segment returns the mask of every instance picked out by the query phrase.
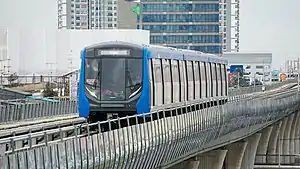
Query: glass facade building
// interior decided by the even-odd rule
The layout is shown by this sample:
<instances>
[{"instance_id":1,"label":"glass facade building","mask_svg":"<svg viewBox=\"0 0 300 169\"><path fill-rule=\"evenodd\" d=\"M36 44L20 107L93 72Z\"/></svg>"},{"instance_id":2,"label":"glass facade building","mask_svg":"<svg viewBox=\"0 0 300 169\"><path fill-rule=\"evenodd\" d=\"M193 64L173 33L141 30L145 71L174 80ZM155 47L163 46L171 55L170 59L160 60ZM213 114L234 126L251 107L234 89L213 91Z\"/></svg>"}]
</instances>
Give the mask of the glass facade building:
<instances>
[{"instance_id":1,"label":"glass facade building","mask_svg":"<svg viewBox=\"0 0 300 169\"><path fill-rule=\"evenodd\" d=\"M151 34L150 41L151 44L163 45L168 46L185 49L190 49L208 53L221 54L222 52L222 37L220 31L220 7L219 0L196 0L192 1L186 0L141 0L140 4L141 6L141 14L137 18L137 28L140 29L150 30Z\"/></svg>"}]
</instances>

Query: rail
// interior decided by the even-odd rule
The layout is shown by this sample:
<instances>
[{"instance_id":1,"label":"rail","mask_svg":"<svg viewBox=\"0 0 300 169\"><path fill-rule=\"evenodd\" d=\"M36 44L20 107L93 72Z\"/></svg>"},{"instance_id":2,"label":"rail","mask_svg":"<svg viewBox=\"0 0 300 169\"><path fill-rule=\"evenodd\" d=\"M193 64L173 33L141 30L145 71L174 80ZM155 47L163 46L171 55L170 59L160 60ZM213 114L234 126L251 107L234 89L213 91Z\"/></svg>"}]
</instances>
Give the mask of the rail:
<instances>
[{"instance_id":1,"label":"rail","mask_svg":"<svg viewBox=\"0 0 300 169\"><path fill-rule=\"evenodd\" d=\"M278 94L274 97L264 98L259 98L251 100L243 100L188 113L182 114L176 111L168 117L168 113L159 114L153 112L142 117L133 116L129 117L90 124L71 126L70 130L74 130L74 136L66 137L53 141L48 141L47 137L51 134L46 132L28 134L26 137L20 136L13 137L8 140L0 140L0 144L4 144L8 141L17 142L25 139L29 141L28 147L7 150L3 159L4 169L13 168L87 168L91 167L104 168L150 168L165 167L176 163L188 156L199 153L210 147L216 146L231 140L236 140L244 138L248 135L298 110L300 106L300 99L299 94L295 91L282 94ZM33 140L45 135L45 142L33 145ZM108 127L109 131L105 132L96 133L92 128L100 130L104 127ZM123 124L126 126L112 130L116 124ZM77 131L86 128L85 134L82 134ZM238 134L231 134L244 129L248 129ZM130 125L137 122L139 122L135 125ZM61 131L67 128L62 128Z\"/></svg>"}]
</instances>

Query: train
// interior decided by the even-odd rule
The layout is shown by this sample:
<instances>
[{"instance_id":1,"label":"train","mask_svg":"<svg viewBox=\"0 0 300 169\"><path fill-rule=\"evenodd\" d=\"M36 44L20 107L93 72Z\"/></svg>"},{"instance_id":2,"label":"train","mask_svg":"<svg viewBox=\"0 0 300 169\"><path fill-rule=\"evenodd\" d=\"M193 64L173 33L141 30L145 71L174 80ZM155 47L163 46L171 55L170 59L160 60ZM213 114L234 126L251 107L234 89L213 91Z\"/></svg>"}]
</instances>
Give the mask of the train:
<instances>
[{"instance_id":1,"label":"train","mask_svg":"<svg viewBox=\"0 0 300 169\"><path fill-rule=\"evenodd\" d=\"M109 41L88 46L81 50L81 62L79 79L78 98L78 102L79 116L87 119L92 122L133 115L137 114L139 115L160 110L171 110L179 109L185 106L193 107L193 110L200 109L207 106L213 106L226 103L228 95L228 78L226 69L228 64L227 60L219 56L191 50L153 45L141 45L128 42L116 41Z\"/></svg>"}]
</instances>

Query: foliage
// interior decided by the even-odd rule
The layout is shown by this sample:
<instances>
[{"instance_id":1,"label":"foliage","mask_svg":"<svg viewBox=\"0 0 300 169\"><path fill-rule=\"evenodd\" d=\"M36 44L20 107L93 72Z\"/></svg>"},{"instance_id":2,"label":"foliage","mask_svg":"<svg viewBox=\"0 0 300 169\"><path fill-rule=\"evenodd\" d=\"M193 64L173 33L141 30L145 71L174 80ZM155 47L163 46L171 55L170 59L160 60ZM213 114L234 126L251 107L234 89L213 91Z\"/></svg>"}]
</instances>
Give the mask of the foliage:
<instances>
[{"instance_id":1,"label":"foliage","mask_svg":"<svg viewBox=\"0 0 300 169\"><path fill-rule=\"evenodd\" d=\"M229 81L229 86L232 87L238 86L239 85L240 87L244 87L249 86L249 84L246 80L244 76L243 77L244 73L243 70L239 69L236 69L236 71L232 73L232 78L230 82Z\"/></svg>"},{"instance_id":2,"label":"foliage","mask_svg":"<svg viewBox=\"0 0 300 169\"><path fill-rule=\"evenodd\" d=\"M52 89L54 89L54 85L53 87L48 81L43 92L43 96L46 97L53 97L58 96L58 93Z\"/></svg>"},{"instance_id":3,"label":"foliage","mask_svg":"<svg viewBox=\"0 0 300 169\"><path fill-rule=\"evenodd\" d=\"M9 82L10 83L11 83L16 80L18 79L18 77L16 73L14 73L10 75L7 79Z\"/></svg>"}]
</instances>

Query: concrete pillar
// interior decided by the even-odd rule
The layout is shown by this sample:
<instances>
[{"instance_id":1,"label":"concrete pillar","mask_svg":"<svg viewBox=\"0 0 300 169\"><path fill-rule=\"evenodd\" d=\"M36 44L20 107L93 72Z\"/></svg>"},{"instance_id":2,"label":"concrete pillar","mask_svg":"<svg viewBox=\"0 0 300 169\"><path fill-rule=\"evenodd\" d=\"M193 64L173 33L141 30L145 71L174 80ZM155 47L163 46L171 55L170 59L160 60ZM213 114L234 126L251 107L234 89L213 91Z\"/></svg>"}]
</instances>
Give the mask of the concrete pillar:
<instances>
[{"instance_id":1,"label":"concrete pillar","mask_svg":"<svg viewBox=\"0 0 300 169\"><path fill-rule=\"evenodd\" d=\"M253 169L254 167L255 158L258 144L261 136L261 133L255 133L257 134L253 134L244 140L248 142L247 147L245 151L244 156L242 162L241 169Z\"/></svg>"},{"instance_id":2,"label":"concrete pillar","mask_svg":"<svg viewBox=\"0 0 300 169\"><path fill-rule=\"evenodd\" d=\"M287 118L287 122L286 127L284 133L282 142L283 144L282 154L287 156L284 156L284 158L282 158L282 163L287 164L289 164L290 159L289 161L290 156L288 156L289 154L289 148L290 138L290 134L292 123L294 118L294 114L292 114Z\"/></svg>"},{"instance_id":3,"label":"concrete pillar","mask_svg":"<svg viewBox=\"0 0 300 169\"><path fill-rule=\"evenodd\" d=\"M226 157L227 150L213 150L206 153L201 154L197 157L200 163L198 169L222 169L225 157Z\"/></svg>"},{"instance_id":4,"label":"concrete pillar","mask_svg":"<svg viewBox=\"0 0 300 169\"><path fill-rule=\"evenodd\" d=\"M267 159L267 156L266 158L268 148L269 138L270 138L273 127L271 126L268 127L264 129L263 130L261 134L262 134L260 139L259 142L256 154L256 157L255 162L258 163L262 163L260 164L266 163Z\"/></svg>"},{"instance_id":5,"label":"concrete pillar","mask_svg":"<svg viewBox=\"0 0 300 169\"><path fill-rule=\"evenodd\" d=\"M283 120L281 127L279 131L280 132L279 135L279 139L277 143L276 155L277 154L281 154L282 156L283 152L283 142L285 129L287 125L288 117L285 117ZM280 158L280 162L283 163L284 161L283 159L285 158L281 157ZM276 157L276 162L278 165L279 160L278 162L278 157Z\"/></svg>"},{"instance_id":6,"label":"concrete pillar","mask_svg":"<svg viewBox=\"0 0 300 169\"><path fill-rule=\"evenodd\" d=\"M241 168L241 164L244 156L244 153L246 149L248 143L245 141L241 142L237 142L226 146L228 150L227 154L227 158L226 162L227 167L224 168L231 169L239 169Z\"/></svg>"},{"instance_id":7,"label":"concrete pillar","mask_svg":"<svg viewBox=\"0 0 300 169\"><path fill-rule=\"evenodd\" d=\"M296 125L294 140L295 140L294 145L295 143L294 148L294 152L295 154L299 154L300 152L300 128L299 130L300 126L300 112L299 110L297 114L299 115L298 118Z\"/></svg>"},{"instance_id":8,"label":"concrete pillar","mask_svg":"<svg viewBox=\"0 0 300 169\"><path fill-rule=\"evenodd\" d=\"M289 153L291 156L291 154L295 154L295 133L297 129L296 126L297 122L299 118L300 113L295 113L292 124L291 128L290 137ZM295 158L293 157L290 158L290 162L292 165L295 161Z\"/></svg>"},{"instance_id":9,"label":"concrete pillar","mask_svg":"<svg viewBox=\"0 0 300 169\"><path fill-rule=\"evenodd\" d=\"M174 166L169 168L170 169L198 169L200 162L201 161L197 160L197 158L194 158L187 160Z\"/></svg>"},{"instance_id":10,"label":"concrete pillar","mask_svg":"<svg viewBox=\"0 0 300 169\"><path fill-rule=\"evenodd\" d=\"M282 125L282 121L279 121L274 124L272 129L271 136L270 135L267 151L267 163L270 164L275 163L276 161L276 157L271 155L274 155L276 152L277 144L280 131Z\"/></svg>"}]
</instances>

